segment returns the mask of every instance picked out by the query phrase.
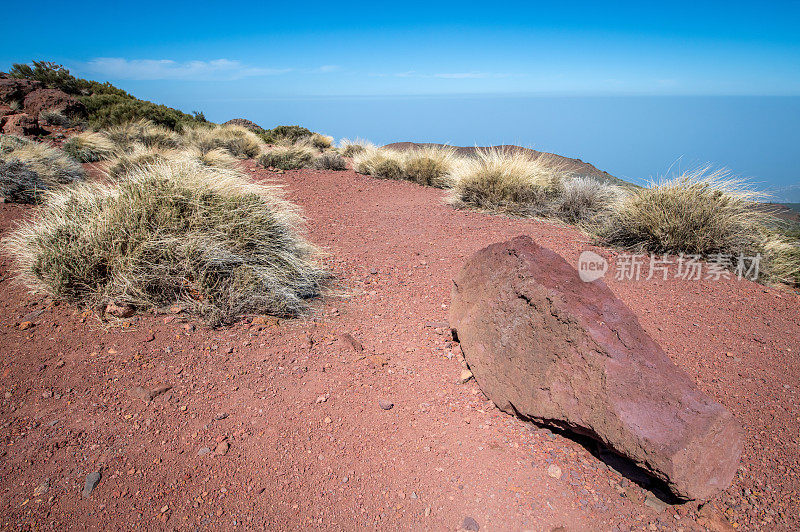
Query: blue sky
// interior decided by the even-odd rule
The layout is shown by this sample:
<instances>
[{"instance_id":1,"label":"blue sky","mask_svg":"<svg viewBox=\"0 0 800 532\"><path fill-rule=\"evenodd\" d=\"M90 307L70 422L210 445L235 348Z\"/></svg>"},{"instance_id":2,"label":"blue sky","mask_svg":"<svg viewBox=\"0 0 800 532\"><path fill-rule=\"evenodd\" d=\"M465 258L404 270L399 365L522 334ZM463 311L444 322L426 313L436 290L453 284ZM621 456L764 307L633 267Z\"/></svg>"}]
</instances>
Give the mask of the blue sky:
<instances>
[{"instance_id":1,"label":"blue sky","mask_svg":"<svg viewBox=\"0 0 800 532\"><path fill-rule=\"evenodd\" d=\"M227 96L244 98L291 96L524 93L543 94L701 94L800 95L800 3L796 2L629 2L567 2L429 3L295 2L138 2L134 4L101 2L36 2L37 22L30 24L34 4L13 1L3 8L7 21L29 22L4 24L0 64L45 57L67 64L74 72L137 87L155 81L188 82L204 91L203 83L222 82Z\"/></svg>"},{"instance_id":2,"label":"blue sky","mask_svg":"<svg viewBox=\"0 0 800 532\"><path fill-rule=\"evenodd\" d=\"M64 64L79 76L113 83L139 97L191 111L200 109L214 122L245 115L268 128L278 123L297 123L341 137L365 136L377 142L404 140L451 142L461 144L516 143L585 159L612 173L638 182L665 172L678 160L729 166L736 172L790 192L799 202L800 129L800 2L551 2L441 3L397 2L386 5L358 2L142 2L113 4L106 2L9 2L3 9L6 21L0 34L0 70L14 63L43 58ZM519 100L520 113L509 102L516 98L575 98L575 105L564 100ZM685 97L666 104L654 97ZM699 96L724 98L716 101L692 99Z\"/></svg>"}]
</instances>

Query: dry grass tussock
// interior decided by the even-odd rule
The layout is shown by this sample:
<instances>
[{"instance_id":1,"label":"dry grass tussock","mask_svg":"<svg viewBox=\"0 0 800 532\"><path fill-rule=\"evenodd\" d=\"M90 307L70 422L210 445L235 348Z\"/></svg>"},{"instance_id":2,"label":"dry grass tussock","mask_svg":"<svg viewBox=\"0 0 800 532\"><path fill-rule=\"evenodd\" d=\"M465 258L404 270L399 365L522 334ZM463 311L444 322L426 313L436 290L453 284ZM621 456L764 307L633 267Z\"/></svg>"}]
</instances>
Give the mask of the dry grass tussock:
<instances>
[{"instance_id":1,"label":"dry grass tussock","mask_svg":"<svg viewBox=\"0 0 800 532\"><path fill-rule=\"evenodd\" d=\"M63 150L79 162L95 162L109 159L114 157L119 150L119 146L112 141L105 133L97 132L84 132L70 137L63 145Z\"/></svg>"},{"instance_id":2,"label":"dry grass tussock","mask_svg":"<svg viewBox=\"0 0 800 532\"><path fill-rule=\"evenodd\" d=\"M563 189L554 202L553 214L565 222L590 227L598 223L602 223L603 219L610 214L612 206L625 194L625 190L621 187L600 182L594 179L586 177L576 177L564 180Z\"/></svg>"},{"instance_id":3,"label":"dry grass tussock","mask_svg":"<svg viewBox=\"0 0 800 532\"><path fill-rule=\"evenodd\" d=\"M685 253L706 256L718 253L751 254L760 251L765 237L765 226L772 216L758 205L763 196L724 169L716 170L706 167L684 173L672 179L652 183L646 188L632 189L616 204L606 222L598 231L603 242L621 247L655 253Z\"/></svg>"},{"instance_id":4,"label":"dry grass tussock","mask_svg":"<svg viewBox=\"0 0 800 532\"><path fill-rule=\"evenodd\" d=\"M75 181L83 180L85 175L81 165L60 150L45 144L2 134L0 138L0 195L10 201L22 203L36 203L40 200L44 192Z\"/></svg>"},{"instance_id":5,"label":"dry grass tussock","mask_svg":"<svg viewBox=\"0 0 800 532\"><path fill-rule=\"evenodd\" d=\"M165 150L181 148L184 144L184 138L174 131L143 119L109 127L101 132L115 145L117 151L125 152L132 149L136 145L142 145L148 148Z\"/></svg>"},{"instance_id":6,"label":"dry grass tussock","mask_svg":"<svg viewBox=\"0 0 800 532\"><path fill-rule=\"evenodd\" d=\"M338 148L342 156L351 158L367 149L373 149L377 147L374 144L366 140L357 138L354 140L344 138L340 140Z\"/></svg>"},{"instance_id":7,"label":"dry grass tussock","mask_svg":"<svg viewBox=\"0 0 800 532\"><path fill-rule=\"evenodd\" d=\"M317 155L317 151L306 146L296 145L290 146L277 146L267 149L258 159L258 163L266 168L270 167L285 170L307 168L311 166L314 159Z\"/></svg>"},{"instance_id":8,"label":"dry grass tussock","mask_svg":"<svg viewBox=\"0 0 800 532\"><path fill-rule=\"evenodd\" d=\"M353 169L359 173L376 177L388 179L402 179L404 175L403 166L403 154L399 152L376 147L366 147L364 150L356 154L353 158Z\"/></svg>"},{"instance_id":9,"label":"dry grass tussock","mask_svg":"<svg viewBox=\"0 0 800 532\"><path fill-rule=\"evenodd\" d=\"M131 149L108 162L106 174L113 179L121 179L133 171L161 161L192 162L206 166L229 170L237 170L239 160L234 157L226 150L220 148L206 152L194 147L185 148L180 150L166 150L155 148L150 148L140 144L136 144Z\"/></svg>"},{"instance_id":10,"label":"dry grass tussock","mask_svg":"<svg viewBox=\"0 0 800 532\"><path fill-rule=\"evenodd\" d=\"M242 159L257 157L265 148L265 144L260 137L245 127L234 125L223 125L212 127L198 126L184 129L184 136L186 143L196 147L205 153L217 149L224 149L234 156Z\"/></svg>"},{"instance_id":11,"label":"dry grass tussock","mask_svg":"<svg viewBox=\"0 0 800 532\"><path fill-rule=\"evenodd\" d=\"M410 150L404 153L402 158L403 178L417 183L421 185L442 188L449 188L451 184L449 176L456 165L461 163L456 156L455 148L447 146L429 146Z\"/></svg>"},{"instance_id":12,"label":"dry grass tussock","mask_svg":"<svg viewBox=\"0 0 800 532\"><path fill-rule=\"evenodd\" d=\"M321 151L326 150L332 147L334 139L332 136L329 136L318 133L313 133L308 139L312 146Z\"/></svg>"},{"instance_id":13,"label":"dry grass tussock","mask_svg":"<svg viewBox=\"0 0 800 532\"><path fill-rule=\"evenodd\" d=\"M313 163L314 168L324 170L342 171L347 169L347 164L344 158L336 152L330 151L318 155L314 158Z\"/></svg>"},{"instance_id":14,"label":"dry grass tussock","mask_svg":"<svg viewBox=\"0 0 800 532\"><path fill-rule=\"evenodd\" d=\"M775 237L768 240L764 247L764 257L766 264L767 273L772 281L800 287L800 241L786 238Z\"/></svg>"},{"instance_id":15,"label":"dry grass tussock","mask_svg":"<svg viewBox=\"0 0 800 532\"><path fill-rule=\"evenodd\" d=\"M525 152L496 148L477 150L474 157L462 159L453 169L448 177L453 185L448 200L454 206L460 208L468 208L526 216L552 216L555 203L564 190L564 182L572 176L556 158L543 155L535 158Z\"/></svg>"},{"instance_id":16,"label":"dry grass tussock","mask_svg":"<svg viewBox=\"0 0 800 532\"><path fill-rule=\"evenodd\" d=\"M163 161L135 170L122 180L110 184L84 183L49 193L43 207L2 242L4 249L12 255L19 279L32 291L94 308L110 301L146 309L182 303L215 324L228 323L245 314L258 313L293 316L306 312L310 298L319 296L329 276L317 261L317 250L303 238L303 221L294 206L283 199L279 189L250 181L240 173L189 162Z\"/></svg>"}]
</instances>

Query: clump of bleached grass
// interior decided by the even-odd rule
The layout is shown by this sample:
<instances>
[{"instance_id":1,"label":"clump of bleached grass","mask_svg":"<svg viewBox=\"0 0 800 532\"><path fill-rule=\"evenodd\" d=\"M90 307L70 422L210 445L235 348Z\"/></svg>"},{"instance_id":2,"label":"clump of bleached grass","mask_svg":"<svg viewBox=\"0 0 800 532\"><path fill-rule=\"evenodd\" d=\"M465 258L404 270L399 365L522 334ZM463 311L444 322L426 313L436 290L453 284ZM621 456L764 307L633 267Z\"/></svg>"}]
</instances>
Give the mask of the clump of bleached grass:
<instances>
[{"instance_id":1,"label":"clump of bleached grass","mask_svg":"<svg viewBox=\"0 0 800 532\"><path fill-rule=\"evenodd\" d=\"M526 152L501 148L477 149L475 157L465 158L454 166L449 176L452 186L448 201L457 208L468 208L519 215L551 216L554 202L564 190L564 181L571 175L558 160L551 156L543 155L535 158Z\"/></svg>"},{"instance_id":2,"label":"clump of bleached grass","mask_svg":"<svg viewBox=\"0 0 800 532\"><path fill-rule=\"evenodd\" d=\"M555 199L554 210L555 215L566 222L581 225L595 223L602 217L608 215L612 206L624 194L624 190L620 187L600 182L588 177L577 177L564 180L562 193Z\"/></svg>"},{"instance_id":3,"label":"clump of bleached grass","mask_svg":"<svg viewBox=\"0 0 800 532\"><path fill-rule=\"evenodd\" d=\"M764 257L766 264L767 273L772 281L783 283L794 286L800 286L800 241L788 238L774 237L767 241L764 247Z\"/></svg>"},{"instance_id":4,"label":"clump of bleached grass","mask_svg":"<svg viewBox=\"0 0 800 532\"><path fill-rule=\"evenodd\" d=\"M300 145L292 145L290 146L275 146L264 151L258 159L258 163L266 168L270 167L285 170L297 169L310 167L317 153L314 149Z\"/></svg>"},{"instance_id":5,"label":"clump of bleached grass","mask_svg":"<svg viewBox=\"0 0 800 532\"><path fill-rule=\"evenodd\" d=\"M459 161L457 161L455 149L449 146L424 146L426 147L415 148L403 153L402 164L403 178L425 186L431 186L439 188L447 188L452 184L449 178L450 174Z\"/></svg>"},{"instance_id":6,"label":"clump of bleached grass","mask_svg":"<svg viewBox=\"0 0 800 532\"><path fill-rule=\"evenodd\" d=\"M101 134L106 136L114 145L119 152L125 152L137 145L142 145L148 148L164 150L176 149L184 146L184 138L174 131L145 119L140 119L104 129Z\"/></svg>"},{"instance_id":7,"label":"clump of bleached grass","mask_svg":"<svg viewBox=\"0 0 800 532\"><path fill-rule=\"evenodd\" d=\"M353 140L342 138L339 143L339 150L342 156L351 158L367 149L375 148L376 146L372 143L366 140L357 138Z\"/></svg>"},{"instance_id":8,"label":"clump of bleached grass","mask_svg":"<svg viewBox=\"0 0 800 532\"><path fill-rule=\"evenodd\" d=\"M119 149L118 145L113 142L105 133L97 132L82 132L67 139L62 146L63 150L79 162L95 162L105 160L112 158Z\"/></svg>"},{"instance_id":9,"label":"clump of bleached grass","mask_svg":"<svg viewBox=\"0 0 800 532\"><path fill-rule=\"evenodd\" d=\"M404 160L403 154L397 151L374 147L367 147L353 157L353 169L359 173L387 179L403 179L404 174L403 167Z\"/></svg>"},{"instance_id":10,"label":"clump of bleached grass","mask_svg":"<svg viewBox=\"0 0 800 532\"><path fill-rule=\"evenodd\" d=\"M319 155L314 158L313 163L314 168L326 170L342 171L347 169L347 164L344 158L340 155L332 151L328 151Z\"/></svg>"},{"instance_id":11,"label":"clump of bleached grass","mask_svg":"<svg viewBox=\"0 0 800 532\"><path fill-rule=\"evenodd\" d=\"M259 136L245 127L234 125L223 125L211 127L200 126L185 128L184 134L187 144L194 146L205 153L220 148L225 149L234 156L241 159L254 158L260 154L266 146Z\"/></svg>"},{"instance_id":12,"label":"clump of bleached grass","mask_svg":"<svg viewBox=\"0 0 800 532\"><path fill-rule=\"evenodd\" d=\"M85 175L81 165L61 150L42 143L3 134L0 138L0 196L10 201L22 203L37 203L45 191L53 189L65 184L84 179Z\"/></svg>"},{"instance_id":13,"label":"clump of bleached grass","mask_svg":"<svg viewBox=\"0 0 800 532\"><path fill-rule=\"evenodd\" d=\"M216 324L228 323L245 314L256 313L295 316L305 311L311 298L319 296L329 276L317 261L317 250L303 237L303 221L295 206L284 200L278 187L254 183L240 173L186 161L160 161L135 169L113 184L84 183L48 193L43 207L2 242L4 249L12 255L17 276L31 291L94 308L111 301L144 309L159 308L179 302Z\"/></svg>"},{"instance_id":14,"label":"clump of bleached grass","mask_svg":"<svg viewBox=\"0 0 800 532\"><path fill-rule=\"evenodd\" d=\"M626 248L659 253L686 253L706 256L717 253L752 253L759 250L764 240L764 229L772 216L759 204L764 197L743 180L734 176L726 169L714 170L708 166L683 173L677 177L653 182L644 188L630 189L616 205L599 233L604 242Z\"/></svg>"},{"instance_id":15,"label":"clump of bleached grass","mask_svg":"<svg viewBox=\"0 0 800 532\"><path fill-rule=\"evenodd\" d=\"M332 136L329 136L318 133L313 133L308 139L311 145L315 148L321 151L327 150L332 147L334 139Z\"/></svg>"}]
</instances>

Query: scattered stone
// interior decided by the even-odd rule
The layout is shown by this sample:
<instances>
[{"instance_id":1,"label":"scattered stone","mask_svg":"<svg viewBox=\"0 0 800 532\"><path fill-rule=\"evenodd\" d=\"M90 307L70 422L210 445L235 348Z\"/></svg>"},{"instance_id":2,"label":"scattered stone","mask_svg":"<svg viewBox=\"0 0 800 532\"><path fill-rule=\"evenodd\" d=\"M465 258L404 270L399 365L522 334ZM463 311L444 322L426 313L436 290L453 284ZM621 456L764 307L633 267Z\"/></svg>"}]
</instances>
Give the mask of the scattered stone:
<instances>
[{"instance_id":1,"label":"scattered stone","mask_svg":"<svg viewBox=\"0 0 800 532\"><path fill-rule=\"evenodd\" d=\"M34 489L33 496L35 497L39 497L48 492L50 486L49 479L45 479Z\"/></svg>"},{"instance_id":2,"label":"scattered stone","mask_svg":"<svg viewBox=\"0 0 800 532\"><path fill-rule=\"evenodd\" d=\"M471 380L473 377L473 373L468 369L464 369L461 373L459 379L459 384L464 384Z\"/></svg>"},{"instance_id":3,"label":"scattered stone","mask_svg":"<svg viewBox=\"0 0 800 532\"><path fill-rule=\"evenodd\" d=\"M198 456L203 456L207 455L211 453L211 449L208 447L201 447L198 452Z\"/></svg>"},{"instance_id":4,"label":"scattered stone","mask_svg":"<svg viewBox=\"0 0 800 532\"><path fill-rule=\"evenodd\" d=\"M89 473L86 477L84 487L82 491L82 496L87 499L96 487L102 478L102 474L100 470Z\"/></svg>"},{"instance_id":5,"label":"scattered stone","mask_svg":"<svg viewBox=\"0 0 800 532\"><path fill-rule=\"evenodd\" d=\"M317 404L325 403L328 399L328 395L320 395L315 401L316 405Z\"/></svg>"},{"instance_id":6,"label":"scattered stone","mask_svg":"<svg viewBox=\"0 0 800 532\"><path fill-rule=\"evenodd\" d=\"M228 416L228 414L226 413L219 413L215 415L214 419L219 421L222 420L226 419Z\"/></svg>"},{"instance_id":7,"label":"scattered stone","mask_svg":"<svg viewBox=\"0 0 800 532\"><path fill-rule=\"evenodd\" d=\"M251 320L251 324L255 325L278 326L280 325L280 319L276 317L267 315L260 315L255 317Z\"/></svg>"},{"instance_id":8,"label":"scattered stone","mask_svg":"<svg viewBox=\"0 0 800 532\"><path fill-rule=\"evenodd\" d=\"M32 321L39 317L44 313L44 309L41 309L30 312L23 317L21 321L23 322L28 321Z\"/></svg>"},{"instance_id":9,"label":"scattered stone","mask_svg":"<svg viewBox=\"0 0 800 532\"><path fill-rule=\"evenodd\" d=\"M669 505L657 497L652 493L648 492L645 498L644 503L645 505L659 513L666 509Z\"/></svg>"},{"instance_id":10,"label":"scattered stone","mask_svg":"<svg viewBox=\"0 0 800 532\"><path fill-rule=\"evenodd\" d=\"M195 325L193 324L185 324L184 323L183 328L186 332L193 332L195 329Z\"/></svg>"},{"instance_id":11,"label":"scattered stone","mask_svg":"<svg viewBox=\"0 0 800 532\"><path fill-rule=\"evenodd\" d=\"M554 464L550 464L547 470L547 474L551 477L556 479L560 479L562 475L562 471L560 467L558 465Z\"/></svg>"},{"instance_id":12,"label":"scattered stone","mask_svg":"<svg viewBox=\"0 0 800 532\"><path fill-rule=\"evenodd\" d=\"M170 385L162 385L149 389L139 386L134 387L131 391L132 395L142 400L143 402L148 403L158 396L168 391L172 388Z\"/></svg>"},{"instance_id":13,"label":"scattered stone","mask_svg":"<svg viewBox=\"0 0 800 532\"><path fill-rule=\"evenodd\" d=\"M151 342L155 340L155 334L153 330L149 330L144 340L146 342Z\"/></svg>"},{"instance_id":14,"label":"scattered stone","mask_svg":"<svg viewBox=\"0 0 800 532\"><path fill-rule=\"evenodd\" d=\"M37 118L24 113L20 113L4 117L4 123L1 131L6 134L19 136L23 137L28 136L32 136L40 133L40 130Z\"/></svg>"},{"instance_id":15,"label":"scattered stone","mask_svg":"<svg viewBox=\"0 0 800 532\"><path fill-rule=\"evenodd\" d=\"M135 308L129 305L125 304L118 304L114 302L110 302L105 309L105 313L118 318L128 318L132 316L135 312Z\"/></svg>"},{"instance_id":16,"label":"scattered stone","mask_svg":"<svg viewBox=\"0 0 800 532\"><path fill-rule=\"evenodd\" d=\"M742 429L729 411L698 389L687 374L677 367L641 326L632 311L609 290L602 280L583 282L575 269L560 256L524 236L490 246L474 254L453 282L450 322L457 332L464 355L483 392L504 412L588 434L594 434L612 449L640 464L652 475L664 481L678 499L708 499L729 486L737 470L744 440Z\"/></svg>"},{"instance_id":17,"label":"scattered stone","mask_svg":"<svg viewBox=\"0 0 800 532\"><path fill-rule=\"evenodd\" d=\"M705 504L699 509L697 522L712 532L732 532L736 530L728 521L719 510L709 503Z\"/></svg>"},{"instance_id":18,"label":"scattered stone","mask_svg":"<svg viewBox=\"0 0 800 532\"><path fill-rule=\"evenodd\" d=\"M462 530L473 532L477 532L480 530L480 526L474 518L466 516L463 520L461 527Z\"/></svg>"},{"instance_id":19,"label":"scattered stone","mask_svg":"<svg viewBox=\"0 0 800 532\"><path fill-rule=\"evenodd\" d=\"M228 451L230 447L230 446L227 440L224 440L218 444L215 450L215 455L220 456L226 455Z\"/></svg>"},{"instance_id":20,"label":"scattered stone","mask_svg":"<svg viewBox=\"0 0 800 532\"><path fill-rule=\"evenodd\" d=\"M387 411L392 409L394 405L393 403L387 400L381 399L380 398L379 403L380 408Z\"/></svg>"},{"instance_id":21,"label":"scattered stone","mask_svg":"<svg viewBox=\"0 0 800 532\"><path fill-rule=\"evenodd\" d=\"M365 362L371 367L376 369L388 365L389 359L385 355L376 354L365 357Z\"/></svg>"},{"instance_id":22,"label":"scattered stone","mask_svg":"<svg viewBox=\"0 0 800 532\"><path fill-rule=\"evenodd\" d=\"M339 336L343 343L344 343L353 350L357 352L362 352L364 349L363 345L351 335L348 333L344 333Z\"/></svg>"},{"instance_id":23,"label":"scattered stone","mask_svg":"<svg viewBox=\"0 0 800 532\"><path fill-rule=\"evenodd\" d=\"M29 329L33 327L33 323L30 321L24 321L19 324L19 330L24 331Z\"/></svg>"}]
</instances>

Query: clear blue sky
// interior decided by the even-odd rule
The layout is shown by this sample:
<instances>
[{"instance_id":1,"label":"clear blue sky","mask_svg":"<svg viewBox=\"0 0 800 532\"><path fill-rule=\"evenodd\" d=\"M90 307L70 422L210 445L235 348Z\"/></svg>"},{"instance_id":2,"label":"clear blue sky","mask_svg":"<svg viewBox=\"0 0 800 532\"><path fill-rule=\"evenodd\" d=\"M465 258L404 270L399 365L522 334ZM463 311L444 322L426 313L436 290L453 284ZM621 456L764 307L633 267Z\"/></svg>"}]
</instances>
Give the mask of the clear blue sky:
<instances>
[{"instance_id":1,"label":"clear blue sky","mask_svg":"<svg viewBox=\"0 0 800 532\"><path fill-rule=\"evenodd\" d=\"M800 2L481 2L391 2L286 2L275 2L19 2L5 3L0 64L45 57L62 62L78 73L116 81L131 80L237 81L223 87L232 96L250 97L269 96L480 93L611 94L709 94L800 95Z\"/></svg>"},{"instance_id":2,"label":"clear blue sky","mask_svg":"<svg viewBox=\"0 0 800 532\"><path fill-rule=\"evenodd\" d=\"M719 109L713 116L730 120L724 125L738 131L705 147L699 138L695 154L667 139L661 154L619 154L628 141L620 131L617 145L605 139L572 141L568 135L548 136L548 131L581 126L580 116L566 117L558 123L536 122L537 131L526 134L520 124L493 123L488 115L475 122L439 115L439 122L459 119L459 130L448 130L431 121L432 101L391 114L397 107L387 97L480 98L531 96L778 96L800 98L800 2L484 2L480 3L408 2L270 2L7 2L2 9L5 21L0 38L0 70L16 62L44 59L60 62L82 77L109 81L141 97L187 110L202 110L216 122L241 115L272 125L279 122L299 123L340 136L370 136L377 140L433 140L481 144L500 140L545 148L591 161L615 174L641 179L665 171L669 163L682 156L729 165L736 171L782 186L797 184L798 155L797 100L790 107L794 116L786 116L778 99L767 105L771 114L759 118L759 103L743 117ZM621 105L593 107L590 120L613 113L643 113L642 105ZM752 145L754 140L774 147L774 153L759 153L744 161L737 143ZM412 137L398 127L412 119L421 124ZM382 98L385 104L377 107L365 103ZM513 120L513 114L503 107L504 120ZM642 136L636 130L628 132L634 142ZM485 104L482 113L492 113L495 107ZM621 116L631 128L630 116ZM651 115L664 121L662 112Z\"/></svg>"}]
</instances>

